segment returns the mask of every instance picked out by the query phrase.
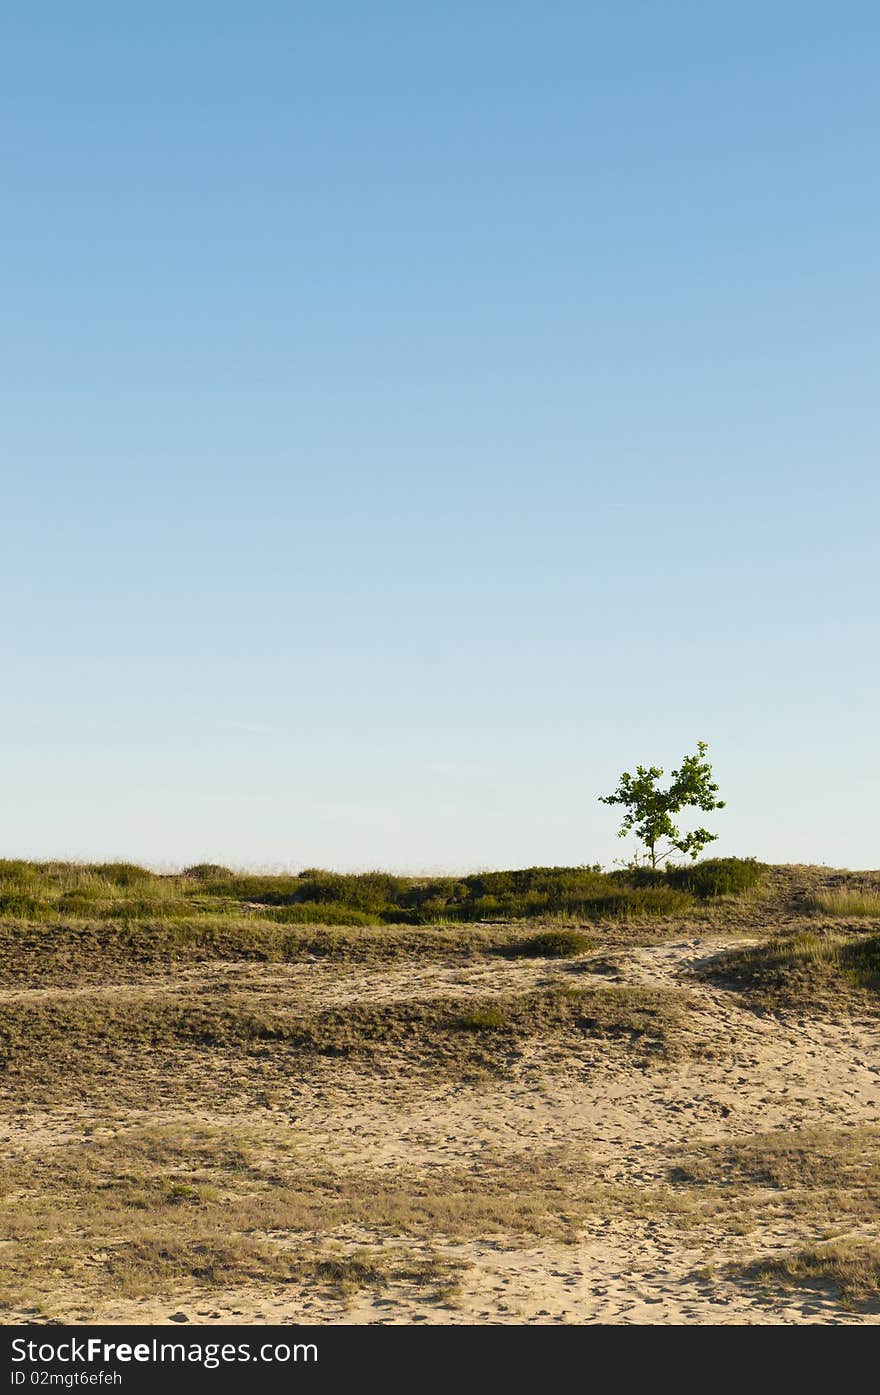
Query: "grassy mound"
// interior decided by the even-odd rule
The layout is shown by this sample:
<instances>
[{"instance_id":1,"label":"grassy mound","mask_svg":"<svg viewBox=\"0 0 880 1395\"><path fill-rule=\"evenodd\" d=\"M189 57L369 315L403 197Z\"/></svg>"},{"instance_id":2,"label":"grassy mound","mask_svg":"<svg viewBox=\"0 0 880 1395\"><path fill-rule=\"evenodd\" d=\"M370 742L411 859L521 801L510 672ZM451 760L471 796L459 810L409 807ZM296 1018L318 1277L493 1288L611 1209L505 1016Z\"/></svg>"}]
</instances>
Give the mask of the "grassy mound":
<instances>
[{"instance_id":1,"label":"grassy mound","mask_svg":"<svg viewBox=\"0 0 880 1395\"><path fill-rule=\"evenodd\" d=\"M745 1266L735 1266L731 1272L764 1285L816 1293L839 1299L849 1306L875 1305L880 1293L880 1246L867 1241L851 1240L802 1249L784 1256L762 1259Z\"/></svg>"}]
</instances>

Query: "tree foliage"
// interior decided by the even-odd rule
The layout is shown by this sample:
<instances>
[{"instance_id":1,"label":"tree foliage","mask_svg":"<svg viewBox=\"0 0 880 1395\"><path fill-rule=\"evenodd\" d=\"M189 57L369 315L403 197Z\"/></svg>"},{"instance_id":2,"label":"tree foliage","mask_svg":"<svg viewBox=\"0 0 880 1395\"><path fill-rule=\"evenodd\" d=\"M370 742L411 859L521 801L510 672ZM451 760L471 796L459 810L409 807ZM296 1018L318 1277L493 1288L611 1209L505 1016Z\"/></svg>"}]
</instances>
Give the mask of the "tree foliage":
<instances>
[{"instance_id":1,"label":"tree foliage","mask_svg":"<svg viewBox=\"0 0 880 1395\"><path fill-rule=\"evenodd\" d=\"M633 831L646 848L646 859L653 869L677 852L695 859L705 846L718 837L702 827L684 835L672 820L684 808L698 808L706 812L725 807L725 801L717 799L718 785L711 780L712 770L706 758L707 743L699 740L696 753L683 759L679 769L671 771L671 783L665 790L657 786L665 771L659 767L637 765L635 776L624 771L613 794L599 797L604 804L623 806L626 810L618 836L623 838Z\"/></svg>"}]
</instances>

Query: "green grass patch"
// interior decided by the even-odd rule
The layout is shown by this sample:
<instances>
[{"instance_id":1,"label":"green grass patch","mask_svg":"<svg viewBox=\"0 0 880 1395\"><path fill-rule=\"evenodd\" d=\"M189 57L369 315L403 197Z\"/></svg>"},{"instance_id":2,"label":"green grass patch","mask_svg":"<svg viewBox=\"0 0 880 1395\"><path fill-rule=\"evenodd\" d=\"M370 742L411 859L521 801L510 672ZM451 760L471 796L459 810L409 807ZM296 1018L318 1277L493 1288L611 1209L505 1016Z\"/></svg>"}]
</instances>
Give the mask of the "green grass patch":
<instances>
[{"instance_id":1,"label":"green grass patch","mask_svg":"<svg viewBox=\"0 0 880 1395\"><path fill-rule=\"evenodd\" d=\"M687 1156L670 1170L670 1180L678 1185L722 1187L743 1196L749 1188L768 1188L796 1194L804 1190L830 1193L842 1211L841 1197L844 1192L857 1198L867 1220L880 1218L880 1128L864 1126L844 1129L821 1128L785 1129L709 1144Z\"/></svg>"},{"instance_id":2,"label":"green grass patch","mask_svg":"<svg viewBox=\"0 0 880 1395\"><path fill-rule=\"evenodd\" d=\"M403 877L379 871L347 875L313 868L298 874L263 875L239 873L212 863L193 864L178 875L162 875L131 863L99 863L0 861L0 916L33 922L76 921L143 922L158 918L167 923L227 914L297 925L425 925L563 917L577 921L628 921L690 915L706 900L745 892L760 878L763 868L752 860L716 859L687 868L649 873L640 868L605 873L598 866L530 868L437 878Z\"/></svg>"},{"instance_id":3,"label":"green grass patch","mask_svg":"<svg viewBox=\"0 0 880 1395\"><path fill-rule=\"evenodd\" d=\"M500 1006L488 1005L483 1007L476 1008L462 1014L455 1024L460 1030L474 1032L497 1031L503 1029L507 1024L504 1012Z\"/></svg>"},{"instance_id":4,"label":"green grass patch","mask_svg":"<svg viewBox=\"0 0 880 1395\"><path fill-rule=\"evenodd\" d=\"M503 949L503 953L511 957L552 957L565 958L578 956L591 950L594 946L594 941L588 936L577 930L551 930L537 933L523 940L515 941Z\"/></svg>"}]
</instances>

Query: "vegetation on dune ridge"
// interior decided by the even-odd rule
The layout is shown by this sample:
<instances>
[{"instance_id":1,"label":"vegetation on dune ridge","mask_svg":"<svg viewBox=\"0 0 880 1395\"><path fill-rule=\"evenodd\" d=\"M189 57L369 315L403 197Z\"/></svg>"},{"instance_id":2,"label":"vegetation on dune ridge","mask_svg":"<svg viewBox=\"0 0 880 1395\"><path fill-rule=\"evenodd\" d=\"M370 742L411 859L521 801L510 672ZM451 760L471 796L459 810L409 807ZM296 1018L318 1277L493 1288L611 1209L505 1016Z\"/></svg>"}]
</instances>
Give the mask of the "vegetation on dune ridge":
<instances>
[{"instance_id":1,"label":"vegetation on dune ridge","mask_svg":"<svg viewBox=\"0 0 880 1395\"><path fill-rule=\"evenodd\" d=\"M607 872L596 866L531 868L431 878L402 876L376 871L349 875L311 868L297 874L263 875L230 870L215 864L198 864L170 876L128 863L83 864L68 862L0 861L0 917L27 921L172 922L215 917L255 918L284 925L366 926L387 924L422 925L554 917L590 920L686 915L708 899L741 894L758 884L767 867L754 859L723 858L662 870L637 867Z\"/></svg>"},{"instance_id":2,"label":"vegetation on dune ridge","mask_svg":"<svg viewBox=\"0 0 880 1395\"><path fill-rule=\"evenodd\" d=\"M740 989L755 1007L762 1011L784 1009L830 1010L858 998L865 1006L875 1010L880 992L880 933L859 933L852 935L807 931L773 938L757 946L733 949L714 958L700 970L700 976Z\"/></svg>"}]
</instances>

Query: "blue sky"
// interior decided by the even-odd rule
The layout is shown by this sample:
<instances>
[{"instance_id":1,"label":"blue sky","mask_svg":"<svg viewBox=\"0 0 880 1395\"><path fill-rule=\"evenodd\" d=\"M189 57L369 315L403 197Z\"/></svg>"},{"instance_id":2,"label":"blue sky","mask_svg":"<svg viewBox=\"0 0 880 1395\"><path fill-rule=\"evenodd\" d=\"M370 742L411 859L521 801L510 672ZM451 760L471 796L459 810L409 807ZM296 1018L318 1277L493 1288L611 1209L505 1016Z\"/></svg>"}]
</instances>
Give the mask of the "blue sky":
<instances>
[{"instance_id":1,"label":"blue sky","mask_svg":"<svg viewBox=\"0 0 880 1395\"><path fill-rule=\"evenodd\" d=\"M168 867L207 857L237 865L438 868L605 862L624 856L615 811L596 802L637 761L672 767L703 738L728 807L713 817L718 853L878 867L878 375L880 328L877 49L880 13L872 3L401 3L95 4L0 7L0 154L5 198L0 269L0 461L3 517L0 849L5 856L126 857Z\"/></svg>"}]
</instances>

